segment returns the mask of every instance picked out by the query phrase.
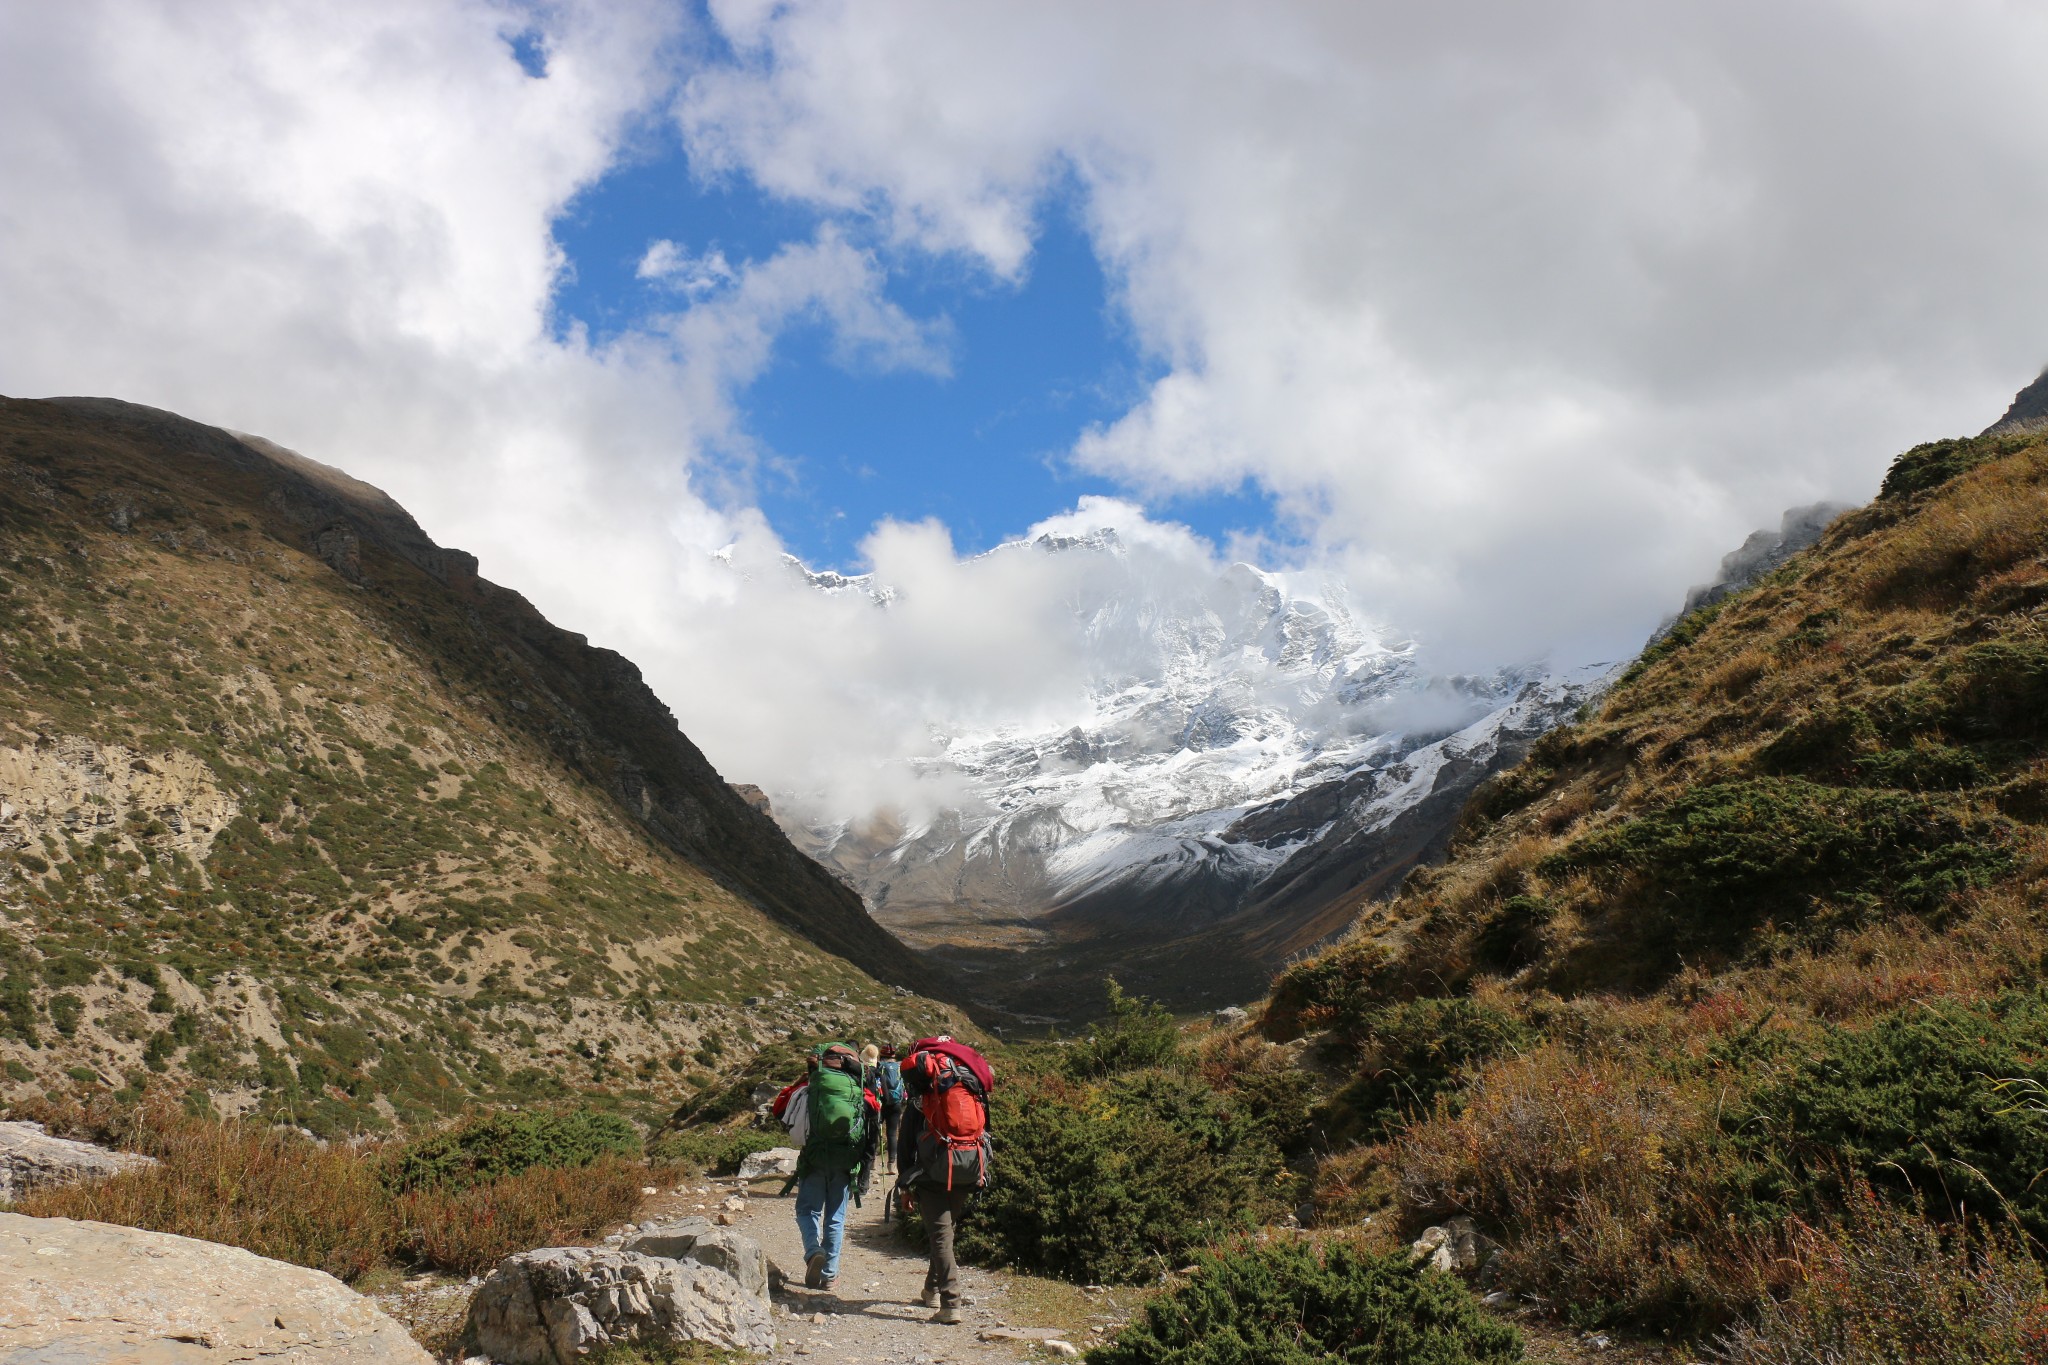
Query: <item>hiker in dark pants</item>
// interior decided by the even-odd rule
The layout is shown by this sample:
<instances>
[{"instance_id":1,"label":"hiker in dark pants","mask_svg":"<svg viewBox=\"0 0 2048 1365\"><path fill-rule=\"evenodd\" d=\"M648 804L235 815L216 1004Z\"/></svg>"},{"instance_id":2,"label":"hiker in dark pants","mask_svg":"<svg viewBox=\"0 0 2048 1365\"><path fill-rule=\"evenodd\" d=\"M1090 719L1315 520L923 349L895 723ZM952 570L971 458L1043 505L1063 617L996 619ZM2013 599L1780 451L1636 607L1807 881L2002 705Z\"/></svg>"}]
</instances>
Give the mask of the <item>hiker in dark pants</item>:
<instances>
[{"instance_id":1,"label":"hiker in dark pants","mask_svg":"<svg viewBox=\"0 0 2048 1365\"><path fill-rule=\"evenodd\" d=\"M874 1068L873 1087L881 1102L881 1113L885 1136L882 1149L886 1172L894 1172L903 1112L906 1106L907 1095L895 1044L881 1046Z\"/></svg>"},{"instance_id":2,"label":"hiker in dark pants","mask_svg":"<svg viewBox=\"0 0 2048 1365\"><path fill-rule=\"evenodd\" d=\"M901 1068L908 1098L896 1151L898 1188L904 1209L923 1215L930 1257L922 1304L938 1309L932 1321L948 1324L961 1323L961 1280L955 1247L959 1226L973 1195L988 1183L990 1146L987 1134L987 1097L992 1078L986 1061L973 1049L944 1035L918 1042Z\"/></svg>"}]
</instances>

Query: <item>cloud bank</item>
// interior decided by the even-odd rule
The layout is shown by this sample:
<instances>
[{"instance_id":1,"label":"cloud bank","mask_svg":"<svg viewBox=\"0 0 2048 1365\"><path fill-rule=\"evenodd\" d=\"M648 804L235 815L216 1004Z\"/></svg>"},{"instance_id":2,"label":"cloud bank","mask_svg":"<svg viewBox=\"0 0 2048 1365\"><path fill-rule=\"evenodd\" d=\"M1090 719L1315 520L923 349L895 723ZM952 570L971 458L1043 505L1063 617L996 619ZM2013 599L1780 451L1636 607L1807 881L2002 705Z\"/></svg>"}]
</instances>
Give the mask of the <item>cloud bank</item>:
<instances>
[{"instance_id":1,"label":"cloud bank","mask_svg":"<svg viewBox=\"0 0 2048 1365\"><path fill-rule=\"evenodd\" d=\"M858 795L879 762L916 750L934 720L1058 714L1090 674L1059 617L1071 570L962 559L940 525L878 526L865 552L904 610L813 592L782 567L774 529L753 505L743 397L792 325L824 325L844 365L942 375L959 361L944 317L915 316L890 297L892 272L961 262L996 286L1026 278L1045 213L1078 211L1115 288L1115 306L1162 376L1126 415L1080 435L1066 460L1121 483L1131 503L1077 515L1170 540L1170 498L1254 482L1282 512L1282 547L1240 547L1342 577L1373 616L1421 638L1444 668L1609 656L1631 644L1730 548L1792 504L1867 496L1889 455L1912 441L1977 429L2047 357L2048 11L1998 0L1641 6L1617 0L1440 5L714 0L701 10L654 0L133 3L0 4L0 392L115 394L268 436L378 483L556 618L635 658L729 776ZM751 260L650 231L645 316L607 342L552 321L567 262L551 231L564 206L660 136L681 138L696 176L742 181L807 212L816 226ZM543 54L539 77L512 59L515 37Z\"/></svg>"}]
</instances>

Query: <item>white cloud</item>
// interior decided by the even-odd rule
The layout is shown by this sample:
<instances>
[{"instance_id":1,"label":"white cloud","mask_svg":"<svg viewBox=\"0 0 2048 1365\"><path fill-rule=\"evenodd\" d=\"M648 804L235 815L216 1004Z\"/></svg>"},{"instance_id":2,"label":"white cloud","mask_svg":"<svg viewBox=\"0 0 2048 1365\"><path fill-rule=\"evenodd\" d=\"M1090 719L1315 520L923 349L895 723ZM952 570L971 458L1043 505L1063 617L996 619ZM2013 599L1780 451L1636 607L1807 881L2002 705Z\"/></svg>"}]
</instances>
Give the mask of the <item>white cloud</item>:
<instances>
[{"instance_id":1,"label":"white cloud","mask_svg":"<svg viewBox=\"0 0 2048 1365\"><path fill-rule=\"evenodd\" d=\"M1219 3L963 5L944 0L780 5L721 0L710 7L741 59L686 85L677 116L699 160L817 205L873 216L905 242L976 258L1001 277L1026 269L1032 220L1049 185L1070 172L1138 336L1170 369L1132 413L1081 440L1076 460L1155 496L1258 482L1375 599L1461 662L1542 648L1614 649L1656 617L1679 584L1788 503L1868 494L1888 455L1912 441L1982 426L2047 355L2048 91L2030 75L2048 56L2048 10L2008 4L1846 0L1649 7L1605 0L1551 6Z\"/></svg>"},{"instance_id":2,"label":"white cloud","mask_svg":"<svg viewBox=\"0 0 2048 1365\"><path fill-rule=\"evenodd\" d=\"M0 392L106 392L264 434L376 481L557 619L637 658L715 761L740 778L872 796L874 764L930 744L929 725L1057 717L1124 655L1075 640L1073 602L1116 589L1153 604L1214 576L1216 552L1140 504L1254 479L1305 539L1301 567L1347 574L1356 600L1465 665L1621 648L1753 528L1791 504L1867 494L1890 451L1987 422L2048 353L2048 258L2037 249L2048 210L2048 12L1993 1L1815 0L1808 4L1296 4L713 0L714 45L668 0L364 0L351 4L0 2ZM890 610L804 588L747 490L754 445L735 404L792 325L821 324L847 367L945 374L955 345L943 319L914 318L886 296L890 266L932 252L1021 279L1046 197L1073 187L1123 314L1167 373L1131 412L1081 437L1071 458L1126 485L1133 503L1087 505L1039 530L1116 525L1135 547L1112 578L1061 556L961 558L938 524L878 526L864 550L902 597ZM637 270L660 314L602 344L548 326L565 263L550 228L564 206L614 168L651 114L683 130L699 175L735 177L823 214L823 227L752 260L654 239ZM519 68L507 40L537 29L549 60L541 80Z\"/></svg>"},{"instance_id":3,"label":"white cloud","mask_svg":"<svg viewBox=\"0 0 2048 1365\"><path fill-rule=\"evenodd\" d=\"M737 276L721 250L714 248L694 257L675 241L659 239L651 243L636 267L637 278L661 284L693 297L713 292L734 282Z\"/></svg>"}]
</instances>

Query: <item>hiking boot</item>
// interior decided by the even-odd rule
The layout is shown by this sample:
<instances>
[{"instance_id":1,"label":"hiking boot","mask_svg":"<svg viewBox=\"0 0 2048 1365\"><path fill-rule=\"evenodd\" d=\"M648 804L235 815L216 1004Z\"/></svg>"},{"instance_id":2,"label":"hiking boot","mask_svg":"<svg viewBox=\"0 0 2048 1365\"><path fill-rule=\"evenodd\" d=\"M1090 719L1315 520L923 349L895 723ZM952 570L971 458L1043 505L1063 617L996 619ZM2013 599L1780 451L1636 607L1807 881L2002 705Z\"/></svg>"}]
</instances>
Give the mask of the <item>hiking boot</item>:
<instances>
[{"instance_id":1,"label":"hiking boot","mask_svg":"<svg viewBox=\"0 0 2048 1365\"><path fill-rule=\"evenodd\" d=\"M825 1282L824 1267L828 1259L825 1252L821 1250L806 1258L805 1286L809 1288L822 1288Z\"/></svg>"},{"instance_id":2,"label":"hiking boot","mask_svg":"<svg viewBox=\"0 0 2048 1365\"><path fill-rule=\"evenodd\" d=\"M921 1295L918 1301L921 1307L932 1309L939 1309L941 1301L939 1293L935 1290L927 1289Z\"/></svg>"},{"instance_id":3,"label":"hiking boot","mask_svg":"<svg viewBox=\"0 0 2048 1365\"><path fill-rule=\"evenodd\" d=\"M955 1325L962 1323L963 1317L958 1307L952 1304L945 1304L938 1309L931 1321L938 1324Z\"/></svg>"},{"instance_id":4,"label":"hiking boot","mask_svg":"<svg viewBox=\"0 0 2048 1365\"><path fill-rule=\"evenodd\" d=\"M823 1292L829 1293L834 1291L836 1283L836 1276L821 1276L820 1281L817 1287Z\"/></svg>"}]
</instances>

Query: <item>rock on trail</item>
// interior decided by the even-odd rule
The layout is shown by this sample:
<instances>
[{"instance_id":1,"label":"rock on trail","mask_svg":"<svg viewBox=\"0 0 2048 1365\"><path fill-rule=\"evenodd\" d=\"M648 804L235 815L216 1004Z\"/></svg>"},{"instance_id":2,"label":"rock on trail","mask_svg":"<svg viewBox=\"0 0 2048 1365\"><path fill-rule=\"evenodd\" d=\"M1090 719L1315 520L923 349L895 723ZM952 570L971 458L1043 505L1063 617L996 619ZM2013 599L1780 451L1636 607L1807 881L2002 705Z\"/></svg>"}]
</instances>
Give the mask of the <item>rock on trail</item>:
<instances>
[{"instance_id":1,"label":"rock on trail","mask_svg":"<svg viewBox=\"0 0 2048 1365\"><path fill-rule=\"evenodd\" d=\"M113 1151L87 1143L51 1136L41 1124L32 1122L0 1122L0 1202L16 1202L34 1189L114 1175L155 1165L155 1159L144 1155Z\"/></svg>"},{"instance_id":2,"label":"rock on trail","mask_svg":"<svg viewBox=\"0 0 2048 1365\"><path fill-rule=\"evenodd\" d=\"M545 1248L508 1257L478 1290L471 1304L463 1341L465 1349L506 1365L564 1365L605 1346L654 1341L693 1341L727 1349L765 1351L775 1346L763 1266L760 1292L753 1292L728 1273L692 1260L677 1260L609 1248Z\"/></svg>"},{"instance_id":3,"label":"rock on trail","mask_svg":"<svg viewBox=\"0 0 2048 1365\"><path fill-rule=\"evenodd\" d=\"M213 1365L259 1360L275 1365L433 1365L432 1359L392 1318L327 1274L263 1258L238 1248L112 1225L0 1213L0 1360L76 1365Z\"/></svg>"}]
</instances>

